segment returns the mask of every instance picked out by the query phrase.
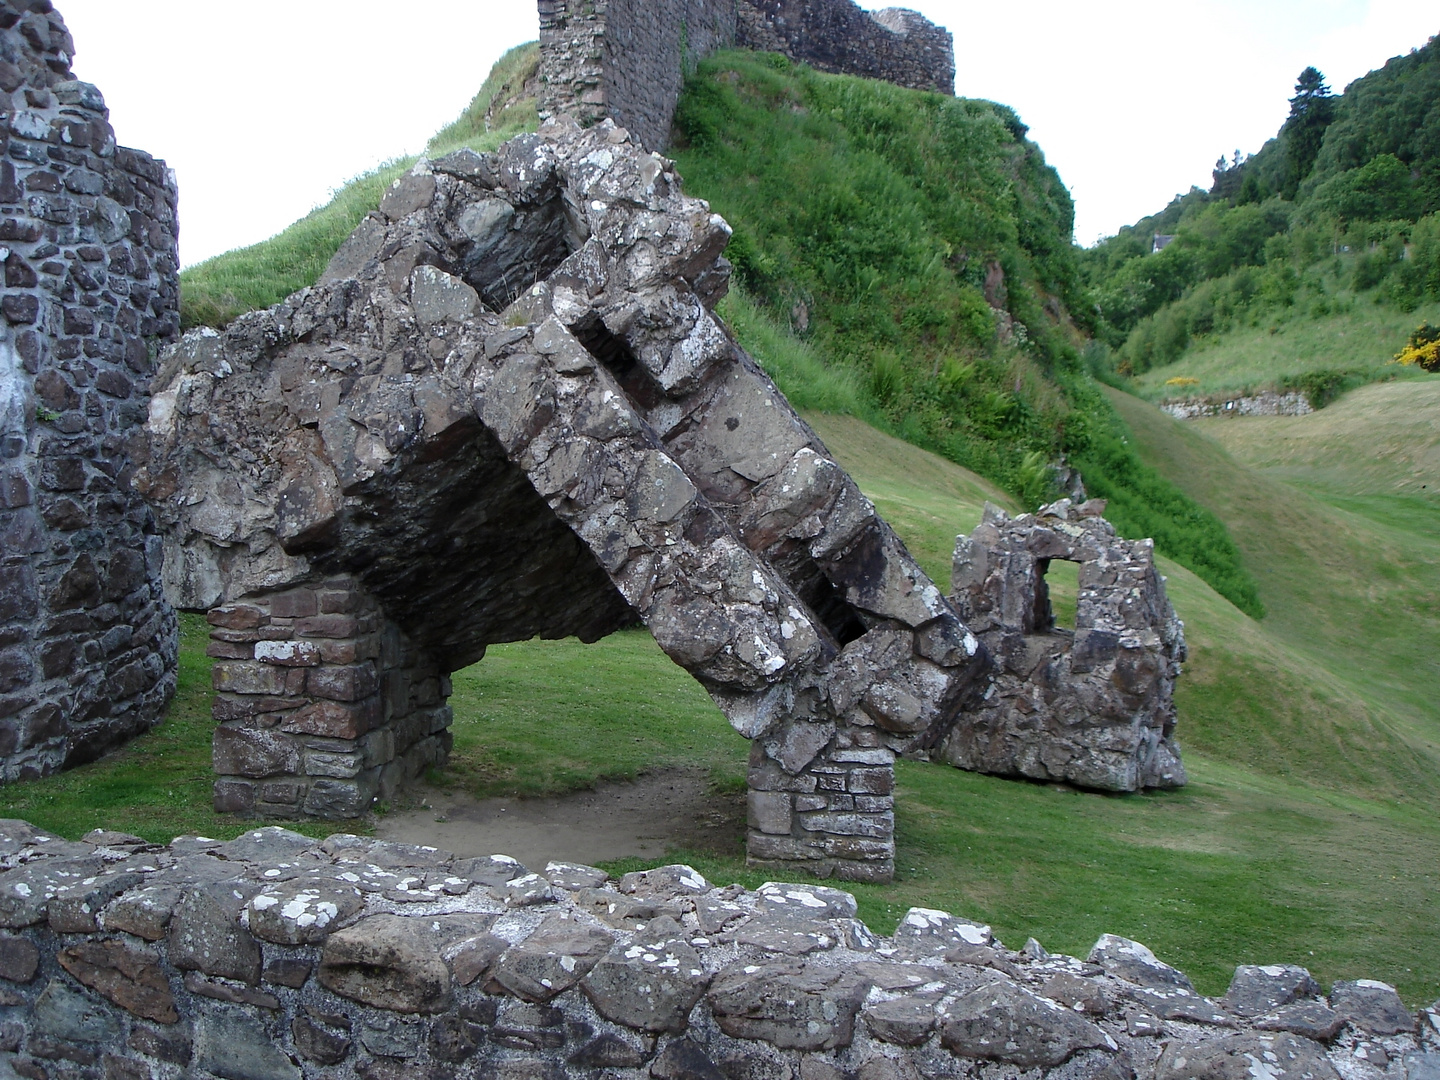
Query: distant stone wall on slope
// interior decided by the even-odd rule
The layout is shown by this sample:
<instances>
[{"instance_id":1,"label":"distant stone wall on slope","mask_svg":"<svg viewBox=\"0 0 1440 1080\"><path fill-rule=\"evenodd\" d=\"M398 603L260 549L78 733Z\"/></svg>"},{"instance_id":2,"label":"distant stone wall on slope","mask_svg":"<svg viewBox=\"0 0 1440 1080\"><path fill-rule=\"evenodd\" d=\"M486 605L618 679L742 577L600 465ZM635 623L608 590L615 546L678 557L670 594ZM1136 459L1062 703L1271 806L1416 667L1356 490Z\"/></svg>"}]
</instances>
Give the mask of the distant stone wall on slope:
<instances>
[{"instance_id":1,"label":"distant stone wall on slope","mask_svg":"<svg viewBox=\"0 0 1440 1080\"><path fill-rule=\"evenodd\" d=\"M610 116L649 149L662 150L668 145L673 115L685 75L703 58L729 45L782 53L825 71L880 79L908 87L953 94L954 62L952 34L909 9L893 8L868 13L849 0L540 0L542 115L549 117L567 113L586 125Z\"/></svg>"},{"instance_id":2,"label":"distant stone wall on slope","mask_svg":"<svg viewBox=\"0 0 1440 1080\"><path fill-rule=\"evenodd\" d=\"M162 161L117 145L102 95L69 73L74 44L49 0L3 0L0 4L0 253L5 279L0 321L0 780L39 775L88 759L155 723L174 690L176 619L160 593L160 545L151 513L130 487L129 439L145 422L155 346L178 333L176 188Z\"/></svg>"},{"instance_id":3,"label":"distant stone wall on slope","mask_svg":"<svg viewBox=\"0 0 1440 1080\"><path fill-rule=\"evenodd\" d=\"M1162 403L1161 408L1176 419L1185 420L1208 417L1267 416L1305 416L1315 411L1304 393L1298 392L1281 393L1274 391L1267 391L1257 395L1224 399L1196 398Z\"/></svg>"},{"instance_id":4,"label":"distant stone wall on slope","mask_svg":"<svg viewBox=\"0 0 1440 1080\"><path fill-rule=\"evenodd\" d=\"M955 74L953 36L910 9L890 8L875 12L864 11L850 0L739 0L736 44L754 50L780 52L824 71L873 78L916 89L953 94Z\"/></svg>"},{"instance_id":5,"label":"distant stone wall on slope","mask_svg":"<svg viewBox=\"0 0 1440 1080\"><path fill-rule=\"evenodd\" d=\"M1223 1000L1200 996L1187 977L1136 942L1104 934L1083 962L1028 942L1020 952L1006 949L987 926L937 910L911 908L887 938L864 926L851 893L807 883L716 887L689 866L671 865L612 878L593 867L552 863L536 874L505 856L463 859L446 852L341 834L319 841L277 828L256 829L226 843L185 836L162 848L122 834L97 832L72 843L17 821L3 821L0 838L0 1075L38 1080L579 1080L1340 1080L1432 1080L1440 1070L1440 1003L1416 1016L1384 982L1338 981L1327 995L1303 967L1239 966Z\"/></svg>"}]
</instances>

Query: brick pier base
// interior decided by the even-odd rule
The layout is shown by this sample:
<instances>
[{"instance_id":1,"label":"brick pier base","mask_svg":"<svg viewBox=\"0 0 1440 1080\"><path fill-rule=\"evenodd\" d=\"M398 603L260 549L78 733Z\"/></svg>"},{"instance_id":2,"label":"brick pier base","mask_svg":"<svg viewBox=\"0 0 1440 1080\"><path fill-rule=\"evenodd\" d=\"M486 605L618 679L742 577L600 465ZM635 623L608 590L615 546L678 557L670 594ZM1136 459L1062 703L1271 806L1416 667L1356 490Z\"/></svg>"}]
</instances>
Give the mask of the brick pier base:
<instances>
[{"instance_id":1,"label":"brick pier base","mask_svg":"<svg viewBox=\"0 0 1440 1080\"><path fill-rule=\"evenodd\" d=\"M445 763L451 744L450 678L393 623L385 619L374 599L352 578L337 578L313 586L254 596L210 610L210 656L214 658L214 801L216 810L261 816L355 818L426 770Z\"/></svg>"},{"instance_id":2,"label":"brick pier base","mask_svg":"<svg viewBox=\"0 0 1440 1080\"><path fill-rule=\"evenodd\" d=\"M852 881L891 881L894 869L894 752L878 743L873 728L836 729L835 724L793 720L782 725L778 731L752 744L748 777L748 863L753 866L793 869L797 864L818 875Z\"/></svg>"}]
</instances>

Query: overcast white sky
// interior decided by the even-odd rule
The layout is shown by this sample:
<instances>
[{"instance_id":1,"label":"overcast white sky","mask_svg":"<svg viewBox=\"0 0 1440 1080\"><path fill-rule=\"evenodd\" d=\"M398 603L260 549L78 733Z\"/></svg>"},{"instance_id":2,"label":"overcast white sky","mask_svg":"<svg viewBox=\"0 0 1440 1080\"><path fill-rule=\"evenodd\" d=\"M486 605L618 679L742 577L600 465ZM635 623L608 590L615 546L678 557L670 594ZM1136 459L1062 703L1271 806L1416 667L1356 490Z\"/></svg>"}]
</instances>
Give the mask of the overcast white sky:
<instances>
[{"instance_id":1,"label":"overcast white sky","mask_svg":"<svg viewBox=\"0 0 1440 1080\"><path fill-rule=\"evenodd\" d=\"M326 199L330 190L385 159L421 150L431 134L461 112L505 49L537 36L535 0L249 0L244 5L205 0L57 0L77 42L76 74L104 90L119 141L165 158L180 178L182 220L181 253L186 265L272 235ZM1085 245L1158 208L1192 183L1208 186L1210 169L1220 152L1257 150L1284 120L1296 74L1309 63L1321 68L1337 91L1389 57L1422 45L1440 26L1435 0L1189 0L1184 4L1139 0L1008 0L911 0L909 4L956 33L957 93L1001 101L1015 108L1071 190L1077 205L1076 239Z\"/></svg>"}]
</instances>

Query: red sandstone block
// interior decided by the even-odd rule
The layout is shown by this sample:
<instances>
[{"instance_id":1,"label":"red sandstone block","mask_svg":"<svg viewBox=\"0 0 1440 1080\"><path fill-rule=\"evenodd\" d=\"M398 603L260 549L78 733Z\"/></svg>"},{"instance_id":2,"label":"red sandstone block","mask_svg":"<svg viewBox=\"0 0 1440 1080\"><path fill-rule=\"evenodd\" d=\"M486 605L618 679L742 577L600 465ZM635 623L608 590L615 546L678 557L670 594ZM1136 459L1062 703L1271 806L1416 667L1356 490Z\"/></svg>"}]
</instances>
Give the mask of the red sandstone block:
<instances>
[{"instance_id":1,"label":"red sandstone block","mask_svg":"<svg viewBox=\"0 0 1440 1080\"><path fill-rule=\"evenodd\" d=\"M212 672L213 689L220 692L250 695L284 695L287 691L284 672L268 665L256 663L222 661L214 665Z\"/></svg>"},{"instance_id":2,"label":"red sandstone block","mask_svg":"<svg viewBox=\"0 0 1440 1080\"><path fill-rule=\"evenodd\" d=\"M381 714L379 698L373 697L352 705L333 701L316 701L285 718L282 731L351 740L358 739L380 723Z\"/></svg>"},{"instance_id":3,"label":"red sandstone block","mask_svg":"<svg viewBox=\"0 0 1440 1080\"><path fill-rule=\"evenodd\" d=\"M353 640L345 640L341 641L322 639L316 642L322 662L329 664L346 665L355 663L359 659L368 659L373 657L362 656L360 644Z\"/></svg>"},{"instance_id":4,"label":"red sandstone block","mask_svg":"<svg viewBox=\"0 0 1440 1080\"><path fill-rule=\"evenodd\" d=\"M218 723L239 720L246 720L269 714L280 713L295 709L305 702L294 698L275 696L237 696L226 694L217 694L212 703L212 717Z\"/></svg>"},{"instance_id":5,"label":"red sandstone block","mask_svg":"<svg viewBox=\"0 0 1440 1080\"><path fill-rule=\"evenodd\" d=\"M294 629L296 636L328 638L352 638L356 635L359 621L352 615L328 614L296 619Z\"/></svg>"},{"instance_id":6,"label":"red sandstone block","mask_svg":"<svg viewBox=\"0 0 1440 1080\"><path fill-rule=\"evenodd\" d=\"M232 630L221 628L213 628L210 633L210 640L236 644L252 643L262 639L263 629L241 630Z\"/></svg>"},{"instance_id":7,"label":"red sandstone block","mask_svg":"<svg viewBox=\"0 0 1440 1080\"><path fill-rule=\"evenodd\" d=\"M318 594L319 611L323 614L349 614L354 612L358 604L358 596L353 590L325 590Z\"/></svg>"},{"instance_id":8,"label":"red sandstone block","mask_svg":"<svg viewBox=\"0 0 1440 1080\"><path fill-rule=\"evenodd\" d=\"M207 621L210 625L232 630L243 630L254 629L261 625L264 615L262 610L251 605L233 604L214 608L207 612Z\"/></svg>"},{"instance_id":9,"label":"red sandstone block","mask_svg":"<svg viewBox=\"0 0 1440 1080\"><path fill-rule=\"evenodd\" d=\"M299 748L293 740L280 732L228 725L221 725L215 729L212 744L212 763L216 775L256 778L298 773L300 765Z\"/></svg>"}]
</instances>

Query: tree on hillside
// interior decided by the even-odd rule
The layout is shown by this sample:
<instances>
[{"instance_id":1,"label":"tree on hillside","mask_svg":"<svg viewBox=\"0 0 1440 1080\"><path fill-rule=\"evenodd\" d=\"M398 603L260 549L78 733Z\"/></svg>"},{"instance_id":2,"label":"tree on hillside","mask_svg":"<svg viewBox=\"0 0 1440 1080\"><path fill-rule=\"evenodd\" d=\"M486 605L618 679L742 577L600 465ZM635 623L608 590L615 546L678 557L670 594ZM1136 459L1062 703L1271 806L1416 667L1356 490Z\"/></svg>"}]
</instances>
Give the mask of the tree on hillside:
<instances>
[{"instance_id":1,"label":"tree on hillside","mask_svg":"<svg viewBox=\"0 0 1440 1080\"><path fill-rule=\"evenodd\" d=\"M1284 198L1293 199L1300 184L1310 173L1319 154L1326 130L1335 118L1336 101L1321 72L1312 65L1302 71L1295 87L1296 95L1290 99L1291 111L1282 131L1286 141L1286 184L1282 193Z\"/></svg>"}]
</instances>

